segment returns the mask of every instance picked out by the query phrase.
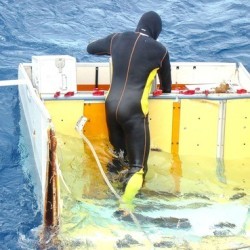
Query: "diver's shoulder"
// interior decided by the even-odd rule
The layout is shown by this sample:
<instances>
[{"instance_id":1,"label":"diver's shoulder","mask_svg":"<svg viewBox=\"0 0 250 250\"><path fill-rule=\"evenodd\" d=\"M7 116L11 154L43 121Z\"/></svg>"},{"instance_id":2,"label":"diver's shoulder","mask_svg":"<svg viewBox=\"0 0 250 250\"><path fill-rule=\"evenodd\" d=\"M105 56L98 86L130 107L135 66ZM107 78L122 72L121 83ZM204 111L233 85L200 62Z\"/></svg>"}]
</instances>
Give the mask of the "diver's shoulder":
<instances>
[{"instance_id":1,"label":"diver's shoulder","mask_svg":"<svg viewBox=\"0 0 250 250\"><path fill-rule=\"evenodd\" d=\"M167 50L166 46L165 46L161 43L162 42L156 41L157 45L158 46L164 50L166 51Z\"/></svg>"},{"instance_id":2,"label":"diver's shoulder","mask_svg":"<svg viewBox=\"0 0 250 250\"><path fill-rule=\"evenodd\" d=\"M131 39L135 38L136 34L135 36L135 32L130 31L126 31L124 32L119 32L115 33L114 38L119 39L119 40L122 39L122 40L125 39Z\"/></svg>"},{"instance_id":3,"label":"diver's shoulder","mask_svg":"<svg viewBox=\"0 0 250 250\"><path fill-rule=\"evenodd\" d=\"M167 48L166 50L166 46L165 46L160 42L156 40L155 41L152 37L151 40L151 42L154 46L160 50L163 50L161 51L166 52Z\"/></svg>"},{"instance_id":4,"label":"diver's shoulder","mask_svg":"<svg viewBox=\"0 0 250 250\"><path fill-rule=\"evenodd\" d=\"M116 34L119 36L134 36L136 33L132 31L125 31L123 32L117 32Z\"/></svg>"}]
</instances>

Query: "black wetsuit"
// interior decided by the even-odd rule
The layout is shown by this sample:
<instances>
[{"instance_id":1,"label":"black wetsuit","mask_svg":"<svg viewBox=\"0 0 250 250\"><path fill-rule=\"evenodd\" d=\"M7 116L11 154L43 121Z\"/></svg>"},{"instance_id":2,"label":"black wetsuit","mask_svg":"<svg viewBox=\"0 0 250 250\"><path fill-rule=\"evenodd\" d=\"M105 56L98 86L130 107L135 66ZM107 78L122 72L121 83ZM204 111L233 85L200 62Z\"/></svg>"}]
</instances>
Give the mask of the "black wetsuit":
<instances>
[{"instance_id":1,"label":"black wetsuit","mask_svg":"<svg viewBox=\"0 0 250 250\"><path fill-rule=\"evenodd\" d=\"M160 87L164 93L171 93L171 75L169 55L165 47L156 40L161 31L162 25L160 17L155 12L151 11L144 14L141 18L135 32L115 33L89 44L87 48L88 53L99 55L111 55L112 61L112 80L110 89L105 102L106 116L110 141L114 148L115 152L124 151L128 157L130 170L127 177L127 183L133 174L143 169L144 177L147 171L147 163L150 145L150 140L148 118L148 96L151 90L151 85L156 73L158 73L160 83Z\"/></svg>"}]
</instances>

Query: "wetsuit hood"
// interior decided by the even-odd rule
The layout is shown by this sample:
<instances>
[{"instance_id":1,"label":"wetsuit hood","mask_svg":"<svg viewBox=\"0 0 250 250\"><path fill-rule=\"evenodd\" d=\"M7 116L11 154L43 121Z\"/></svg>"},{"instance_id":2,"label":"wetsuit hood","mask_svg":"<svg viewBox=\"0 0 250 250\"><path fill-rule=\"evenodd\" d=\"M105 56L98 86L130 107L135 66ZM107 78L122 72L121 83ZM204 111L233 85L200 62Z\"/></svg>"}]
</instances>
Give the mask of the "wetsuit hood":
<instances>
[{"instance_id":1,"label":"wetsuit hood","mask_svg":"<svg viewBox=\"0 0 250 250\"><path fill-rule=\"evenodd\" d=\"M153 11L150 11L143 14L138 23L136 30L136 32L140 32L145 34L151 37L156 40L158 37L162 29L162 21L160 17L157 13Z\"/></svg>"}]
</instances>

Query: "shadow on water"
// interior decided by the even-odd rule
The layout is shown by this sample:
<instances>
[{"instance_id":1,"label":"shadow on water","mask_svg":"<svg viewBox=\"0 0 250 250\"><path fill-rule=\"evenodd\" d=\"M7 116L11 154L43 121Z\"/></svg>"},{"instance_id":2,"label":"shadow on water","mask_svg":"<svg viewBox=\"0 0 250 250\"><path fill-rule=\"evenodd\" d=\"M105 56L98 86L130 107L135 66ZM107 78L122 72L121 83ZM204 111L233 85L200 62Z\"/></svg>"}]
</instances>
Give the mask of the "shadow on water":
<instances>
[{"instance_id":1,"label":"shadow on water","mask_svg":"<svg viewBox=\"0 0 250 250\"><path fill-rule=\"evenodd\" d=\"M177 156L158 150L151 150L149 160L149 170L146 178L146 182L140 193L135 200L135 209L134 214L137 220L138 224L129 216L121 220L113 215L118 206L118 201L106 185L88 146L79 138L58 134L58 140L59 156L61 164L62 177L60 182L61 192L61 222L57 237L57 248L70 249L145 249L160 248L183 249L243 249L249 247L250 214L249 210L250 198L250 185L246 177L250 175L250 159L246 159L231 161L219 161L215 159L205 157ZM109 145L104 138L90 138L105 171L108 162L112 156ZM119 183L112 183L120 195Z\"/></svg>"}]
</instances>

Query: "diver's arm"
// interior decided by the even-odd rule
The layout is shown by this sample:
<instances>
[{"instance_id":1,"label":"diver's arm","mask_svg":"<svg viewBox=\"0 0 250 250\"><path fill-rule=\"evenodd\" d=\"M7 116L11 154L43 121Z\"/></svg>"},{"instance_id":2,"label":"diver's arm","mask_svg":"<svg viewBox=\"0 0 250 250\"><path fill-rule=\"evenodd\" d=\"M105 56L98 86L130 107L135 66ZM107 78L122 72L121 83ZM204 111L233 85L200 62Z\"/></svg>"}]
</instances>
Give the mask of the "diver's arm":
<instances>
[{"instance_id":1,"label":"diver's arm","mask_svg":"<svg viewBox=\"0 0 250 250\"><path fill-rule=\"evenodd\" d=\"M87 46L87 51L89 54L102 55L109 55L111 54L111 50L110 52L112 38L113 38L115 34L112 34L104 38L100 39L97 40L91 43Z\"/></svg>"},{"instance_id":2,"label":"diver's arm","mask_svg":"<svg viewBox=\"0 0 250 250\"><path fill-rule=\"evenodd\" d=\"M158 74L160 82L160 89L162 89L163 93L171 93L171 87L172 83L171 74L171 67L170 63L169 54L167 51L162 61L162 64L158 72Z\"/></svg>"}]
</instances>

